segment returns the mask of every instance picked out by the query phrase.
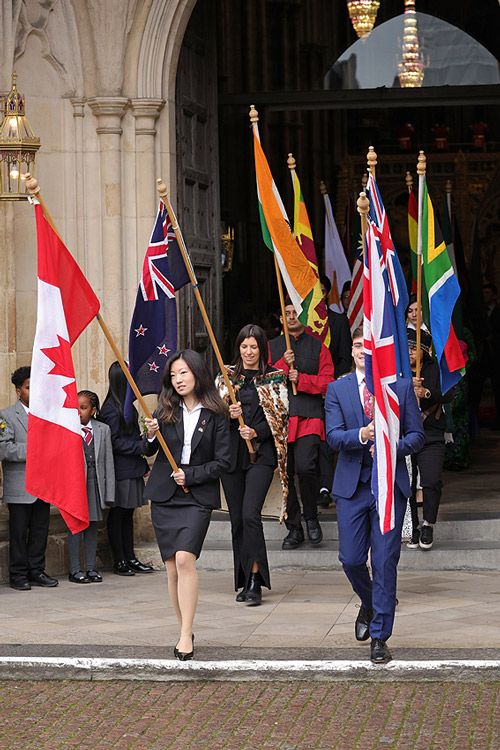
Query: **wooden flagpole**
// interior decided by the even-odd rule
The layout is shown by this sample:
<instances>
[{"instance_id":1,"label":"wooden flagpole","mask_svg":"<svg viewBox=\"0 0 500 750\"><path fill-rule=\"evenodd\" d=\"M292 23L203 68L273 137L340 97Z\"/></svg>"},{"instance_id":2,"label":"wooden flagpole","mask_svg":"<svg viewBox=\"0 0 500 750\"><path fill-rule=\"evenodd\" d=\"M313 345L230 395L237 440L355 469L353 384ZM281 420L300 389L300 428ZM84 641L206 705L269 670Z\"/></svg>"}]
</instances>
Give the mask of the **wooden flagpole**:
<instances>
[{"instance_id":1,"label":"wooden flagpole","mask_svg":"<svg viewBox=\"0 0 500 750\"><path fill-rule=\"evenodd\" d=\"M195 271L174 211L168 196L166 185L162 179L158 177L157 182L157 190L167 209L172 225L190 280L195 298L197 302L204 322L222 375L232 404L238 404L233 386L231 382L224 364L218 344L200 292L198 282ZM251 440L245 439L251 461L255 462L256 454ZM246 426L242 416L237 419L241 427Z\"/></svg>"},{"instance_id":2,"label":"wooden flagpole","mask_svg":"<svg viewBox=\"0 0 500 750\"><path fill-rule=\"evenodd\" d=\"M416 369L416 377L420 379L421 369L420 361L421 357L421 336L422 314L422 228L423 206L423 193L426 170L426 158L424 152L420 150L418 158L417 169L419 186L418 193L418 220L417 243L417 308L416 331L416 348L417 352Z\"/></svg>"},{"instance_id":3,"label":"wooden flagpole","mask_svg":"<svg viewBox=\"0 0 500 750\"><path fill-rule=\"evenodd\" d=\"M367 157L367 164L369 172L372 174L374 180L376 180L376 175L377 155L373 146L369 146Z\"/></svg>"},{"instance_id":4,"label":"wooden flagpole","mask_svg":"<svg viewBox=\"0 0 500 750\"><path fill-rule=\"evenodd\" d=\"M147 418L154 419L128 368L115 342L109 329L103 319L99 312L96 318L131 388ZM40 205L47 221L53 230L61 240L63 242L46 207L40 193L40 188L37 180L28 173L26 175L26 186L30 194L36 198ZM156 436L174 473L180 471L169 448L160 432L157 432ZM182 486L185 493L189 492L188 487Z\"/></svg>"},{"instance_id":5,"label":"wooden flagpole","mask_svg":"<svg viewBox=\"0 0 500 750\"><path fill-rule=\"evenodd\" d=\"M285 301L281 273L277 259L276 254L273 252L276 277L279 297L283 330L287 350L291 350L291 342L285 310ZM249 114L252 129L259 135L258 126L258 120L259 122L258 112L255 107L251 104ZM292 391L293 395L297 395L296 383L292 383Z\"/></svg>"}]
</instances>

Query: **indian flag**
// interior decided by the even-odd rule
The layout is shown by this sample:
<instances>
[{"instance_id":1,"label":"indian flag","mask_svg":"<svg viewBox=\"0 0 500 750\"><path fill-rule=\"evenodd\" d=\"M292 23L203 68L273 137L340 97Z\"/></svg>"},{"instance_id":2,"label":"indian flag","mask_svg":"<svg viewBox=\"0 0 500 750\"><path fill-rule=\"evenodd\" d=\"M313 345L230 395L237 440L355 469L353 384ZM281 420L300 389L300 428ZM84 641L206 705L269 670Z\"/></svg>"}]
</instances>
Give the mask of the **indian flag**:
<instances>
[{"instance_id":1,"label":"indian flag","mask_svg":"<svg viewBox=\"0 0 500 750\"><path fill-rule=\"evenodd\" d=\"M435 218L433 206L428 193L426 180L424 179L423 187L422 238L423 274L428 292L430 327L436 358L440 368L442 390L444 394L461 379L465 365L464 358L452 324L453 309L460 294L460 288L444 242L438 222Z\"/></svg>"},{"instance_id":2,"label":"indian flag","mask_svg":"<svg viewBox=\"0 0 500 750\"><path fill-rule=\"evenodd\" d=\"M294 196L294 235L303 253L314 272L316 279L315 284L312 290L304 301L302 317L305 317L307 311L306 325L310 333L318 338L328 347L330 343L330 330L328 322L327 308L322 292L318 272L318 262L310 223L298 176L294 168L291 172Z\"/></svg>"},{"instance_id":3,"label":"indian flag","mask_svg":"<svg viewBox=\"0 0 500 750\"><path fill-rule=\"evenodd\" d=\"M285 209L275 184L266 158L261 146L257 123L253 123L254 149L259 211L262 233L264 242L269 249L275 253L282 276L289 296L302 322L307 326L308 303L304 302L317 282L317 276L293 236Z\"/></svg>"}]
</instances>

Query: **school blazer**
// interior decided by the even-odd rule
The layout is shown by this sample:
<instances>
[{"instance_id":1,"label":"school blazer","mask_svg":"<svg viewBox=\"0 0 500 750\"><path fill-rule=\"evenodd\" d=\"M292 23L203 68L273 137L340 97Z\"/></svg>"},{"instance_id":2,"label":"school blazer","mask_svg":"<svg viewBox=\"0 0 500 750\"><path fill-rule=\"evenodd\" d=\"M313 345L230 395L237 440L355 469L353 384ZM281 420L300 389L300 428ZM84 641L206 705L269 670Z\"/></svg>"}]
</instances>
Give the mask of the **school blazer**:
<instances>
[{"instance_id":1,"label":"school blazer","mask_svg":"<svg viewBox=\"0 0 500 750\"><path fill-rule=\"evenodd\" d=\"M33 504L37 498L26 492L25 486L28 415L19 400L15 404L0 412L0 462L2 462L3 476L3 497L4 503L23 504Z\"/></svg>"},{"instance_id":2,"label":"school blazer","mask_svg":"<svg viewBox=\"0 0 500 750\"><path fill-rule=\"evenodd\" d=\"M358 486L362 469L371 459L369 452L370 443L365 446L359 442L359 429L367 424L359 394L356 373L354 372L328 385L325 403L327 442L334 451L339 451L333 485L333 497L353 498ZM405 456L420 451L424 444L424 435L421 418L411 380L402 378L397 380L396 389L400 406L400 436L398 444L395 484L407 499L410 495L409 475L406 465Z\"/></svg>"},{"instance_id":3,"label":"school blazer","mask_svg":"<svg viewBox=\"0 0 500 750\"><path fill-rule=\"evenodd\" d=\"M229 469L231 459L229 421L227 416L214 414L203 407L192 438L190 463L186 465L180 464L184 437L182 410L179 409L179 421L172 423L160 423L160 430L178 466L184 470L186 477L186 485L189 489L192 497L198 503L213 508L220 508L220 476ZM145 453L150 456L159 451L145 489L145 497L153 502L165 503L173 496L178 486L170 475L172 470L158 441L146 442Z\"/></svg>"},{"instance_id":4,"label":"school blazer","mask_svg":"<svg viewBox=\"0 0 500 750\"><path fill-rule=\"evenodd\" d=\"M97 482L99 490L101 508L104 509L115 504L115 474L113 456L113 450L111 436L111 431L108 425L97 421L93 418L92 422ZM87 464L84 456L85 468L85 475L87 472Z\"/></svg>"}]
</instances>

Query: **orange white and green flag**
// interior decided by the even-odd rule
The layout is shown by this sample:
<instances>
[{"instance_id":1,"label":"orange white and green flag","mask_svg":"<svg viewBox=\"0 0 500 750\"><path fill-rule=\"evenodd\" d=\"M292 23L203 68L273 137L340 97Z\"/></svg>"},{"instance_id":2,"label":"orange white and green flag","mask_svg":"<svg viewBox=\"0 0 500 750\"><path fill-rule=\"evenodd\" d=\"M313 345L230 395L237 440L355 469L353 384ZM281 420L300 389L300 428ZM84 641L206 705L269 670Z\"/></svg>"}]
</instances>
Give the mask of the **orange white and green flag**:
<instances>
[{"instance_id":1,"label":"orange white and green flag","mask_svg":"<svg viewBox=\"0 0 500 750\"><path fill-rule=\"evenodd\" d=\"M295 170L291 169L294 198L294 228L293 233L304 255L315 274L316 280L315 284L304 303L304 310L307 306L307 317L305 324L310 333L321 340L328 347L330 343L330 329L328 321L327 307L321 289L318 270L318 262L311 227L305 203L301 190L300 182Z\"/></svg>"},{"instance_id":2,"label":"orange white and green flag","mask_svg":"<svg viewBox=\"0 0 500 750\"><path fill-rule=\"evenodd\" d=\"M301 321L307 326L308 308L308 298L316 283L317 277L294 237L292 233L286 212L272 176L267 160L261 145L257 124L253 123L253 127L255 164L260 221L264 244L275 254L286 289Z\"/></svg>"}]
</instances>

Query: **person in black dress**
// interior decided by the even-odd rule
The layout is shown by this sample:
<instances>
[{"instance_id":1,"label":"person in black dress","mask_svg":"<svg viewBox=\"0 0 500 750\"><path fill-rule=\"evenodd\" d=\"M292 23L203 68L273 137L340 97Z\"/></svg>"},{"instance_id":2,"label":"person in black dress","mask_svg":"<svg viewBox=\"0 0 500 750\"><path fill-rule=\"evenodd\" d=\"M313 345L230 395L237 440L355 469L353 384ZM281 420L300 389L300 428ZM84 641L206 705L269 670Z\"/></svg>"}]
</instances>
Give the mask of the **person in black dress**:
<instances>
[{"instance_id":1,"label":"person in black dress","mask_svg":"<svg viewBox=\"0 0 500 750\"><path fill-rule=\"evenodd\" d=\"M228 410L217 391L206 363L198 353L188 349L172 355L166 363L155 419L146 419L149 455L153 455L159 448L156 433L160 430L180 470L172 472L164 453L160 450L154 464L145 494L151 501L152 521L161 555L166 567L169 593L180 627L180 636L174 651L176 658L183 661L193 658L194 638L192 630L198 595L198 580L196 566L209 525L212 509L220 507L220 477L230 466L230 444Z\"/></svg>"},{"instance_id":2,"label":"person in black dress","mask_svg":"<svg viewBox=\"0 0 500 750\"><path fill-rule=\"evenodd\" d=\"M280 467L284 501L288 491L288 481L286 469L287 449L288 402L287 379L285 373L268 365L268 343L264 331L257 325L250 324L243 327L236 338L233 366L226 368L238 397L238 405L228 405L231 421L231 468L221 476L231 520L234 563L235 589L242 588L235 600L251 606L260 604L262 597L261 586L271 589L269 567L261 517L261 511L277 465ZM228 400L228 394L222 376L218 375L217 383L220 393ZM255 461L251 463L246 440L251 440L256 451ZM243 427L238 425L238 419L241 415L245 423Z\"/></svg>"},{"instance_id":3,"label":"person in black dress","mask_svg":"<svg viewBox=\"0 0 500 750\"><path fill-rule=\"evenodd\" d=\"M127 387L127 380L118 362L114 362L109 368L109 388L100 413L100 420L110 426L115 470L115 505L110 509L107 520L107 528L114 562L113 569L116 574L123 576L132 576L138 573L153 573L153 568L140 562L135 555L133 536L133 516L135 509L148 503L144 498L144 475L150 470L144 457L145 441L141 434L137 413L134 408L132 421L127 422L124 415L124 406Z\"/></svg>"}]
</instances>

